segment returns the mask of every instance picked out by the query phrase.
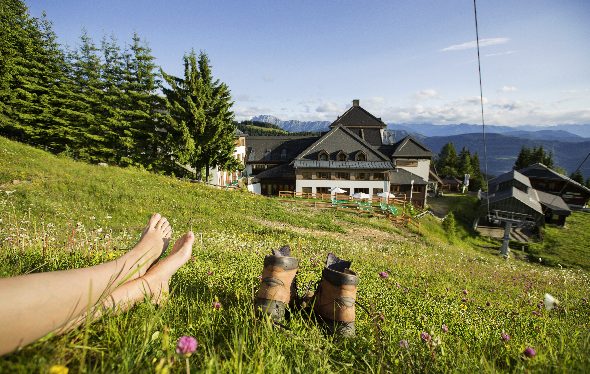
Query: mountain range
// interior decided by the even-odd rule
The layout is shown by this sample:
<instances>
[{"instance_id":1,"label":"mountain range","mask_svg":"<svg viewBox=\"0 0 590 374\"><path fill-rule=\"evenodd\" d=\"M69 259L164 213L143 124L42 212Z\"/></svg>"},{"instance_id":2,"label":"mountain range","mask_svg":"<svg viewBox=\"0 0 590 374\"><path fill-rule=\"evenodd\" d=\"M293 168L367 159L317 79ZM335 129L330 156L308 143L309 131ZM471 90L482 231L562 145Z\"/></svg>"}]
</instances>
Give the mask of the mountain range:
<instances>
[{"instance_id":1,"label":"mountain range","mask_svg":"<svg viewBox=\"0 0 590 374\"><path fill-rule=\"evenodd\" d=\"M531 125L509 126L486 125L486 145L484 150L482 131L482 126L473 124L455 124L441 125L426 123L417 124L401 123L388 123L388 129L394 133L397 141L407 135L411 135L421 141L437 155L445 144L452 142L459 152L464 146L473 153L477 151L484 170L484 152L487 151L487 167L489 175L498 175L511 169L521 148L542 146L553 154L555 164L563 168L569 173L573 172L584 159L590 151L590 124L570 125L537 126ZM271 123L289 132L324 132L329 130L330 121L307 121L289 120L285 121L271 115L260 115L252 118L252 121ZM586 178L590 177L590 160L587 160L580 169Z\"/></svg>"}]
</instances>

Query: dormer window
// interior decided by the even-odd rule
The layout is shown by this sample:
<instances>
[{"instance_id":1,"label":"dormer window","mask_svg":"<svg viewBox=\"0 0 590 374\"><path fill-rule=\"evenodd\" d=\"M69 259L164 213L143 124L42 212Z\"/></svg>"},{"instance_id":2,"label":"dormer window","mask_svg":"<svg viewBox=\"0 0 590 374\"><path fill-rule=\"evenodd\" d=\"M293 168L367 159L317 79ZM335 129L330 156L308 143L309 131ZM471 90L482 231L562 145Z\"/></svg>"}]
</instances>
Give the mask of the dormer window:
<instances>
[{"instance_id":1,"label":"dormer window","mask_svg":"<svg viewBox=\"0 0 590 374\"><path fill-rule=\"evenodd\" d=\"M346 161L347 159L347 155L342 150L338 152L336 158L337 161Z\"/></svg>"},{"instance_id":2,"label":"dormer window","mask_svg":"<svg viewBox=\"0 0 590 374\"><path fill-rule=\"evenodd\" d=\"M355 156L355 160L358 161L366 161L367 159L367 158L366 154L362 151L358 151Z\"/></svg>"},{"instance_id":3,"label":"dormer window","mask_svg":"<svg viewBox=\"0 0 590 374\"><path fill-rule=\"evenodd\" d=\"M318 153L318 160L321 161L328 161L329 159L329 154L324 150L323 150Z\"/></svg>"}]
</instances>

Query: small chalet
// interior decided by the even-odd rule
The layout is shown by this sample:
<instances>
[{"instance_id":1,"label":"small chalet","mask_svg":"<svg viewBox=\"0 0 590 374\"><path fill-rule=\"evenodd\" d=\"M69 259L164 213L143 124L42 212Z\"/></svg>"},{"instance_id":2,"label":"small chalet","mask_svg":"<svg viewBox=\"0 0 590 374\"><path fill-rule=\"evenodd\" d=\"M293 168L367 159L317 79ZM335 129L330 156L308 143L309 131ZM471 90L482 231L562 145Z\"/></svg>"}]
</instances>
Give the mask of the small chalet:
<instances>
[{"instance_id":1,"label":"small chalet","mask_svg":"<svg viewBox=\"0 0 590 374\"><path fill-rule=\"evenodd\" d=\"M332 188L339 187L351 195L360 192L375 195L382 192L389 192L423 207L426 202L426 196L432 152L413 138L408 136L396 143L393 135L386 130L387 126L381 119L374 116L360 106L358 100L353 100L353 106L331 123L329 131L318 136L259 136L247 138L246 163L246 171L249 177L253 177L249 188L254 192L266 195L276 195L280 191L291 191L314 194L324 193L329 194Z\"/></svg>"},{"instance_id":2,"label":"small chalet","mask_svg":"<svg viewBox=\"0 0 590 374\"><path fill-rule=\"evenodd\" d=\"M518 171L528 177L533 188L550 194L560 196L570 207L582 207L588 204L590 197L590 189L582 185L568 177L557 172L540 163L536 163Z\"/></svg>"},{"instance_id":3,"label":"small chalet","mask_svg":"<svg viewBox=\"0 0 590 374\"><path fill-rule=\"evenodd\" d=\"M489 181L488 187L489 193L482 198L480 209L480 216L484 216L491 220L509 220L526 222L535 226L541 226L544 222L551 223L555 223L561 225L565 224L565 218L571 214L571 212L564 201L559 196L553 195L534 189L528 177L515 170L513 170Z\"/></svg>"}]
</instances>

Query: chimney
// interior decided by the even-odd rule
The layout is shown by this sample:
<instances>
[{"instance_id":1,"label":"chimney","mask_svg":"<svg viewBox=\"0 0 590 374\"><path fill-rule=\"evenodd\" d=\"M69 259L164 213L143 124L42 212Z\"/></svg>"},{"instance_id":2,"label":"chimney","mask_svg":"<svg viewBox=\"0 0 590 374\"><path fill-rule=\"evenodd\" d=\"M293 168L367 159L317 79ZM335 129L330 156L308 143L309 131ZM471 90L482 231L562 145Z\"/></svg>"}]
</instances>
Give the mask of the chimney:
<instances>
[{"instance_id":1,"label":"chimney","mask_svg":"<svg viewBox=\"0 0 590 374\"><path fill-rule=\"evenodd\" d=\"M359 105L359 99L354 99L353 102L353 107L358 107Z\"/></svg>"}]
</instances>

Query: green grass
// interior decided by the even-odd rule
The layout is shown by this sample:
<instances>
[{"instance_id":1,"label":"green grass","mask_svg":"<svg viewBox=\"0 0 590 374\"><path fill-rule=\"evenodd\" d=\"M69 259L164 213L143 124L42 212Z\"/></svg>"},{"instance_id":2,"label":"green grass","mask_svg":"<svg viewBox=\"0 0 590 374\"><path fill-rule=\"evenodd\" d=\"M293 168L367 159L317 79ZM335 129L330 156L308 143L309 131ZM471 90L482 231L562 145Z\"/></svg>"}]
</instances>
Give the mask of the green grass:
<instances>
[{"instance_id":1,"label":"green grass","mask_svg":"<svg viewBox=\"0 0 590 374\"><path fill-rule=\"evenodd\" d=\"M548 265L557 266L578 267L588 271L590 270L590 213L586 212L574 212L566 220L566 225L563 227L552 225L547 225L543 232L543 242L532 245L530 249L531 257L540 258Z\"/></svg>"},{"instance_id":2,"label":"green grass","mask_svg":"<svg viewBox=\"0 0 590 374\"><path fill-rule=\"evenodd\" d=\"M363 217L329 209L321 210L237 191L227 191L156 175L139 170L85 165L0 138L0 276L87 266L115 258L133 245L150 213L158 211L170 218L176 237L191 228L197 236L193 259L172 278L170 302L158 308L146 302L121 315L112 315L61 336L49 336L15 353L0 358L0 372L45 372L54 364L66 365L72 372L154 372L160 362L169 362L172 373L184 371L183 361L174 358L174 344L180 335L194 335L201 345L190 359L192 372L441 372L504 371L508 372L587 371L590 364L590 309L587 299L590 289L590 281L586 270L552 268L515 260L507 261L472 244L467 231L460 231L450 243L438 220L424 216L419 230L396 229L383 219ZM253 318L252 302L265 253L284 244L289 244L302 263L298 275L299 288L320 278L322 262L329 251L353 261L353 269L360 275L359 301L371 314L357 308L357 337L343 342L324 335L315 322L295 310L287 323L288 331ZM561 309L550 311L537 308L546 291L561 300ZM419 337L424 330L437 338L438 346L426 345ZM530 345L539 353L532 359L524 359L522 352ZM506 344L499 339L503 330L513 338ZM217 299L224 307L216 312L210 304ZM409 341L409 349L398 346L401 339ZM390 277L382 280L377 273L387 271ZM440 330L444 323L450 328L446 334Z\"/></svg>"}]
</instances>

